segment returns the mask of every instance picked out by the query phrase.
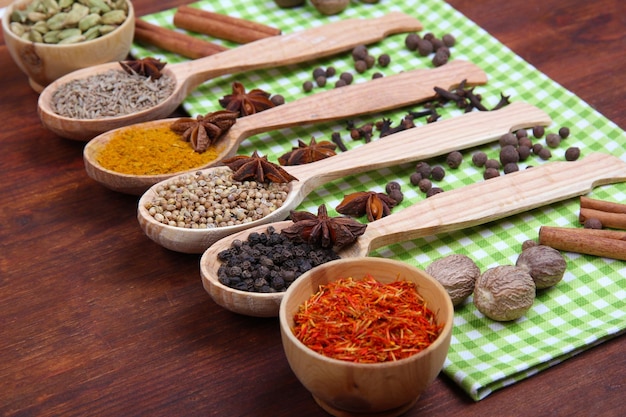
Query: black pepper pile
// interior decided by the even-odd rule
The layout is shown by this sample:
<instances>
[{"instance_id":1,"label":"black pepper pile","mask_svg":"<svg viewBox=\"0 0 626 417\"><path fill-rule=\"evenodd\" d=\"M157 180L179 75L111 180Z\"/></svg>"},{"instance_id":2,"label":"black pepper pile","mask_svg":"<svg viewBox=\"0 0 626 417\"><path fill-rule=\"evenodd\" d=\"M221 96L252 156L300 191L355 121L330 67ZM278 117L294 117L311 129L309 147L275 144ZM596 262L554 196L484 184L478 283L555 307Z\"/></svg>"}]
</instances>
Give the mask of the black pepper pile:
<instances>
[{"instance_id":1,"label":"black pepper pile","mask_svg":"<svg viewBox=\"0 0 626 417\"><path fill-rule=\"evenodd\" d=\"M242 291L265 293L284 292L294 280L305 272L319 265L340 258L333 250L314 247L306 243L295 242L278 232L270 225L265 233L251 233L246 241L235 239L230 248L222 251L218 254L218 258L222 263L218 270L218 280L224 285Z\"/></svg>"}]
</instances>

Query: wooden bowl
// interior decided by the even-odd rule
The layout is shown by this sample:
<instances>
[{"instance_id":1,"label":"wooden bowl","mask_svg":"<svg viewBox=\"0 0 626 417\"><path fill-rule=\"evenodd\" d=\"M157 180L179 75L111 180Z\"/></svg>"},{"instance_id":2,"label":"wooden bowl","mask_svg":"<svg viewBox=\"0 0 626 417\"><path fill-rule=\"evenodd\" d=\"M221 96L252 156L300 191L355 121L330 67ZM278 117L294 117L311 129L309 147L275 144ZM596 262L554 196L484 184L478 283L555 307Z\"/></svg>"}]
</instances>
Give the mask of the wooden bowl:
<instances>
[{"instance_id":1,"label":"wooden bowl","mask_svg":"<svg viewBox=\"0 0 626 417\"><path fill-rule=\"evenodd\" d=\"M299 380L312 394L316 402L326 411L335 416L398 416L410 409L439 373L443 366L449 347L452 331L454 310L449 297L444 289L436 280L417 268L398 261L380 258L353 258L333 261L314 268L299 277L284 294L279 313L282 342L289 365ZM319 286L348 276L359 279L369 273L379 281L384 283L405 279L416 283L419 292L427 302L428 307L436 313L438 323L445 323L442 331L433 344L417 354L401 360L371 364L350 362L326 357L308 348L293 335L292 328L294 324L293 318L301 305L318 291Z\"/></svg>"},{"instance_id":2,"label":"wooden bowl","mask_svg":"<svg viewBox=\"0 0 626 417\"><path fill-rule=\"evenodd\" d=\"M10 54L17 65L28 77L31 86L38 94L48 85L60 77L76 70L103 63L124 60L128 56L134 35L134 11L132 3L128 0L128 14L126 20L116 29L110 33L92 40L72 44L60 45L26 41L17 36L10 28L10 16L13 10L25 8L32 0L17 0L7 7L2 18L2 27L4 34L4 39Z\"/></svg>"}]
</instances>

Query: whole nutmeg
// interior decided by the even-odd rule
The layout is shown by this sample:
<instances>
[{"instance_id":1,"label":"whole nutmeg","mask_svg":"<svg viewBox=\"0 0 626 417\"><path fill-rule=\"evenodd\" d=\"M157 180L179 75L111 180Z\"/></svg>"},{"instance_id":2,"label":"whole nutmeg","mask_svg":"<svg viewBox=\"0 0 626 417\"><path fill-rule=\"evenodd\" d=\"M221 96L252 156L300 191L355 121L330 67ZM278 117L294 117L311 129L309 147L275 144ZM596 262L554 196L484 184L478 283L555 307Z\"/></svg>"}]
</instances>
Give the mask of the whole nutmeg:
<instances>
[{"instance_id":1,"label":"whole nutmeg","mask_svg":"<svg viewBox=\"0 0 626 417\"><path fill-rule=\"evenodd\" d=\"M426 272L438 281L445 289L449 295L454 306L456 306L460 304L471 295L474 290L475 283L480 274L480 270L473 260L466 255L458 254L453 254L438 259L433 262L426 268Z\"/></svg>"},{"instance_id":2,"label":"whole nutmeg","mask_svg":"<svg viewBox=\"0 0 626 417\"><path fill-rule=\"evenodd\" d=\"M536 287L532 278L526 270L512 265L503 265L486 270L476 281L473 301L477 309L488 318L498 321L511 321L522 317L531 307L535 299Z\"/></svg>"},{"instance_id":3,"label":"whole nutmeg","mask_svg":"<svg viewBox=\"0 0 626 417\"><path fill-rule=\"evenodd\" d=\"M321 13L325 15L333 15L341 13L342 11L346 9L350 2L350 0L311 0L311 2L316 9Z\"/></svg>"},{"instance_id":4,"label":"whole nutmeg","mask_svg":"<svg viewBox=\"0 0 626 417\"><path fill-rule=\"evenodd\" d=\"M562 280L567 266L565 259L559 251L549 246L543 245L537 245L523 250L516 261L516 266L521 268L528 272L534 281L537 289L544 289L555 285Z\"/></svg>"}]
</instances>

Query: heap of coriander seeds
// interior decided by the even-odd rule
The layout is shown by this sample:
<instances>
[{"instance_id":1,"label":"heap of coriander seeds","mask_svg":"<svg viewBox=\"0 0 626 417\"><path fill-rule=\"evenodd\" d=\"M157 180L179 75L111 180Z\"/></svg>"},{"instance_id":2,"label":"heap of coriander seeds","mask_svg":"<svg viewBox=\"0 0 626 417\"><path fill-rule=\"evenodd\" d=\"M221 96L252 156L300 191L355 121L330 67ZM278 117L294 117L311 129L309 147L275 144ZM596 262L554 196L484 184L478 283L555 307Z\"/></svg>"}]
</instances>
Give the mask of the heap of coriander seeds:
<instances>
[{"instance_id":1,"label":"heap of coriander seeds","mask_svg":"<svg viewBox=\"0 0 626 417\"><path fill-rule=\"evenodd\" d=\"M282 205L286 199L289 189L289 184L273 183L262 183L254 181L239 182L232 179L232 171L228 168L208 170L176 177L158 186L156 190L157 196L145 204L145 208L156 221L170 226L195 229L204 229L231 226L248 223L265 217Z\"/></svg>"}]
</instances>

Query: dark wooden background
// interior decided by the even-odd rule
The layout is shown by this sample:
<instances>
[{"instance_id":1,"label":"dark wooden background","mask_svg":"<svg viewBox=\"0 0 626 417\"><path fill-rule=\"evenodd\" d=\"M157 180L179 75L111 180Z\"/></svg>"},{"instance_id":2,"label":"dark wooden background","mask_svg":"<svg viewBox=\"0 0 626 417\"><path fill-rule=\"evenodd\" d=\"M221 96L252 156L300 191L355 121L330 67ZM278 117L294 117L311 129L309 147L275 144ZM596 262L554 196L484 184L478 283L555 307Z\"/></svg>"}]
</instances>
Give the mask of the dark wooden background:
<instances>
[{"instance_id":1,"label":"dark wooden background","mask_svg":"<svg viewBox=\"0 0 626 417\"><path fill-rule=\"evenodd\" d=\"M200 284L198 256L169 252L145 238L135 219L136 198L108 191L85 176L82 157L83 144L58 138L40 125L36 110L37 97L11 59L2 39L0 45L0 182L3 193L0 212L0 416L49 416L325 416L291 372L281 349L277 320L236 316L214 305ZM626 127L624 100L626 96L626 7L621 0L511 0L450 0L451 4L553 79L568 88L621 127ZM407 415L414 416L534 415L571 416L622 416L626 374L625 357L626 339L618 337L476 403L442 374ZM133 0L139 15L184 4L173 0Z\"/></svg>"}]
</instances>

